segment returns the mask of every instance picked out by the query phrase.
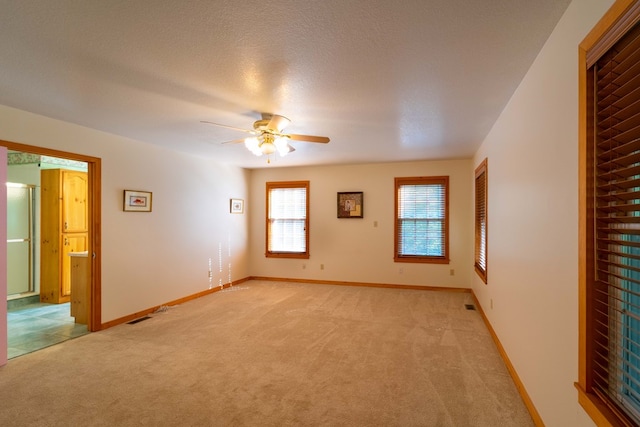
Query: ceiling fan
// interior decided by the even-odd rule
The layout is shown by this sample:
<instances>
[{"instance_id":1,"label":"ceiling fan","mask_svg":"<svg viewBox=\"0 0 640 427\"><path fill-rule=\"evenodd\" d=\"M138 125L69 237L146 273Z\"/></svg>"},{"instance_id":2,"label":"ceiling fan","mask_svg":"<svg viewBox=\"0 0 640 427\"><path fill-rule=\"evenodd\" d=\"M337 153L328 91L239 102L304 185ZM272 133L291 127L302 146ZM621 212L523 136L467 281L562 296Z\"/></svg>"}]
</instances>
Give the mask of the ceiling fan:
<instances>
[{"instance_id":1,"label":"ceiling fan","mask_svg":"<svg viewBox=\"0 0 640 427\"><path fill-rule=\"evenodd\" d=\"M253 129L245 129L207 121L201 121L204 123L248 133L252 136L245 138L223 142L222 144L243 143L254 154L258 156L265 155L269 156L277 151L282 157L296 149L288 143L290 140L316 143L327 143L331 140L328 137L297 134L289 134L283 133L284 128L289 125L291 121L282 115L262 113L262 118L253 123Z\"/></svg>"}]
</instances>

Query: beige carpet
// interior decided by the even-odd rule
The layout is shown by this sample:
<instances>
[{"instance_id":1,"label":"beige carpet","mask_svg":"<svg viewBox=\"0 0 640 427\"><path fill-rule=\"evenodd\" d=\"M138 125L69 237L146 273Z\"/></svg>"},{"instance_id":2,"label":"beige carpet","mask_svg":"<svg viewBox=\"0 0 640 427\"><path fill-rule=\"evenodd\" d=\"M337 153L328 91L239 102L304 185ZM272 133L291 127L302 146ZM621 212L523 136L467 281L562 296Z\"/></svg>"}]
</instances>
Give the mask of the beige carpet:
<instances>
[{"instance_id":1,"label":"beige carpet","mask_svg":"<svg viewBox=\"0 0 640 427\"><path fill-rule=\"evenodd\" d=\"M0 371L0 426L442 426L529 426L533 424L478 312L466 310L463 304L472 302L470 294L460 293L251 281L153 315L150 319L132 325L125 324L10 360Z\"/></svg>"}]
</instances>

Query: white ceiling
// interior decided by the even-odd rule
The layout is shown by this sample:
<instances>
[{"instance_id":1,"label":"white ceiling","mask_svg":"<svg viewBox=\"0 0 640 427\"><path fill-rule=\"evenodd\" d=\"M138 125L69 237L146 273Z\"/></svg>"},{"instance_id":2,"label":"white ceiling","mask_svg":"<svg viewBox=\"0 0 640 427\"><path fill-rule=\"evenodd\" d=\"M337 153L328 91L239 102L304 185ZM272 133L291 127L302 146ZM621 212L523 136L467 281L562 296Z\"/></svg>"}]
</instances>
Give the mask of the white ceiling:
<instances>
[{"instance_id":1,"label":"white ceiling","mask_svg":"<svg viewBox=\"0 0 640 427\"><path fill-rule=\"evenodd\" d=\"M248 168L471 157L491 128L571 0L199 0L82 0L0 0L0 104ZM255 157L240 144L219 145L224 141L247 136L241 132L202 124L201 119L249 129L262 112L283 114L293 121L287 132L331 137L329 145L292 142L297 151L268 165L264 157Z\"/></svg>"}]
</instances>

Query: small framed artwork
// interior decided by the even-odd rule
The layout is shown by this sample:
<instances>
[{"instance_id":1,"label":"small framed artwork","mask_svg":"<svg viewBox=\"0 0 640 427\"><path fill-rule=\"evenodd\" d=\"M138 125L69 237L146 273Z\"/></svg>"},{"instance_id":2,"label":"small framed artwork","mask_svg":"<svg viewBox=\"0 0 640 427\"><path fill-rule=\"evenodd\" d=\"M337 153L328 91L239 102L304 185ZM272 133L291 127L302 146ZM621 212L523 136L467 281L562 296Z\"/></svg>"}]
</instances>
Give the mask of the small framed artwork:
<instances>
[{"instance_id":1,"label":"small framed artwork","mask_svg":"<svg viewBox=\"0 0 640 427\"><path fill-rule=\"evenodd\" d=\"M124 202L123 209L124 211L141 212L152 212L152 192L142 191L124 190Z\"/></svg>"},{"instance_id":2,"label":"small framed artwork","mask_svg":"<svg viewBox=\"0 0 640 427\"><path fill-rule=\"evenodd\" d=\"M244 211L244 200L242 199L230 199L230 213L237 214L242 214Z\"/></svg>"},{"instance_id":3,"label":"small framed artwork","mask_svg":"<svg viewBox=\"0 0 640 427\"><path fill-rule=\"evenodd\" d=\"M337 192L337 218L363 218L363 192Z\"/></svg>"}]
</instances>

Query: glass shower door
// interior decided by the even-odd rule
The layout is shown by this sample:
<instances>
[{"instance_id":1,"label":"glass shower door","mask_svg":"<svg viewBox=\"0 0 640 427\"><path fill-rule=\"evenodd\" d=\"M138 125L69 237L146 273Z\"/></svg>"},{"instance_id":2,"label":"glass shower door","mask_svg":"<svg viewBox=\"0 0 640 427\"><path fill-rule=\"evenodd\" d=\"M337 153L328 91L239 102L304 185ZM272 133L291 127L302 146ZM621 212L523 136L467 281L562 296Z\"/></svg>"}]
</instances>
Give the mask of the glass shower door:
<instances>
[{"instance_id":1,"label":"glass shower door","mask_svg":"<svg viewBox=\"0 0 640 427\"><path fill-rule=\"evenodd\" d=\"M34 292L34 244L33 240L34 214L34 186L22 184L7 183L7 296Z\"/></svg>"}]
</instances>

